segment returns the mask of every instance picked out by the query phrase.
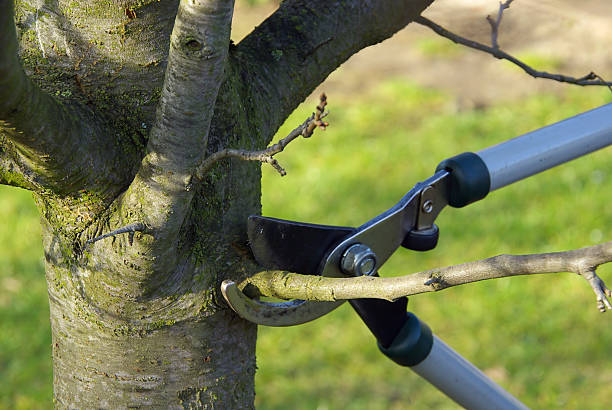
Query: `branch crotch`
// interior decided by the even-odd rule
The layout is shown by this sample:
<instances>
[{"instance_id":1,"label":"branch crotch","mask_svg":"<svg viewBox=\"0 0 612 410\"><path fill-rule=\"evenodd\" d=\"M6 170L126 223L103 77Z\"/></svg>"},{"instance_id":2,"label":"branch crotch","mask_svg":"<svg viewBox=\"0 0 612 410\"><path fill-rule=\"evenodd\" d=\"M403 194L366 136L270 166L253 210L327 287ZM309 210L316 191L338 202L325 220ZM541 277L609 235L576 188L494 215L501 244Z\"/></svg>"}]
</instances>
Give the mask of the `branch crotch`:
<instances>
[{"instance_id":1,"label":"branch crotch","mask_svg":"<svg viewBox=\"0 0 612 410\"><path fill-rule=\"evenodd\" d=\"M136 177L121 201L121 219L127 223L143 223L152 233L130 247L130 258L147 272L157 276L171 271L176 264L176 251L179 240L179 233L189 211L193 197L192 178L206 150L209 130L219 88L222 82L229 46L231 21L234 1L212 0L203 1L181 0L171 38L171 43L164 83L155 121L147 147L147 154Z\"/></svg>"}]
</instances>

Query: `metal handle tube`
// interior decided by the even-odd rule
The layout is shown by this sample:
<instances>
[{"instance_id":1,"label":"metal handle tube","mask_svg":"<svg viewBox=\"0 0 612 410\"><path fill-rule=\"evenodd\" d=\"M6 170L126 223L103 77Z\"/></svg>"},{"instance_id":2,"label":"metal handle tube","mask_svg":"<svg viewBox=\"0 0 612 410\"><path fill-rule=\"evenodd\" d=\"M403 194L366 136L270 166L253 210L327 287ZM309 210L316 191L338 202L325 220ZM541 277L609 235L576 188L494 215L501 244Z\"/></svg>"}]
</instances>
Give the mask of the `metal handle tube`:
<instances>
[{"instance_id":1,"label":"metal handle tube","mask_svg":"<svg viewBox=\"0 0 612 410\"><path fill-rule=\"evenodd\" d=\"M455 402L467 409L481 410L492 410L497 409L502 410L527 409L527 407L490 379L487 376L434 335L433 346L428 356L420 363L410 367L415 372L429 382Z\"/></svg>"},{"instance_id":2,"label":"metal handle tube","mask_svg":"<svg viewBox=\"0 0 612 410\"><path fill-rule=\"evenodd\" d=\"M476 153L486 165L490 174L490 191L503 187L512 183L612 144L612 103L611 103L567 119L482 150Z\"/></svg>"}]
</instances>

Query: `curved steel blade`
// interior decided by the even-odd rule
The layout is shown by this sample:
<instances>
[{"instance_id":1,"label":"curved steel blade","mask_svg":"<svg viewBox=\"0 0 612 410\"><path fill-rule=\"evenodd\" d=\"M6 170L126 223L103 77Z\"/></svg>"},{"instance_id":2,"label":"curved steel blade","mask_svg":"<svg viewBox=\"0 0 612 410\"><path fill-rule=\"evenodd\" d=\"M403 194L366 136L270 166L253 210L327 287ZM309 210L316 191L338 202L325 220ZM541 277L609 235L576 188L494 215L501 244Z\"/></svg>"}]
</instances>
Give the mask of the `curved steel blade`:
<instances>
[{"instance_id":1,"label":"curved steel blade","mask_svg":"<svg viewBox=\"0 0 612 410\"><path fill-rule=\"evenodd\" d=\"M345 238L354 232L355 228L311 224L253 215L248 218L248 235L251 249L258 263L268 269L286 270L297 273L316 275L322 267L321 262L326 259L326 253ZM317 302L298 300L276 303L264 302L249 298L231 281L225 281L222 285L222 294L232 309L240 316L245 319L261 325L274 326L290 326L308 322L326 314L341 305L345 301L329 302Z\"/></svg>"},{"instance_id":2,"label":"curved steel blade","mask_svg":"<svg viewBox=\"0 0 612 410\"><path fill-rule=\"evenodd\" d=\"M249 298L237 287L236 283L230 280L227 280L222 283L221 288L222 293L227 302L234 311L242 318L261 325L277 327L293 326L311 321L328 313L339 306L346 301L328 302L316 302L300 300L296 300L279 303L264 302Z\"/></svg>"}]
</instances>

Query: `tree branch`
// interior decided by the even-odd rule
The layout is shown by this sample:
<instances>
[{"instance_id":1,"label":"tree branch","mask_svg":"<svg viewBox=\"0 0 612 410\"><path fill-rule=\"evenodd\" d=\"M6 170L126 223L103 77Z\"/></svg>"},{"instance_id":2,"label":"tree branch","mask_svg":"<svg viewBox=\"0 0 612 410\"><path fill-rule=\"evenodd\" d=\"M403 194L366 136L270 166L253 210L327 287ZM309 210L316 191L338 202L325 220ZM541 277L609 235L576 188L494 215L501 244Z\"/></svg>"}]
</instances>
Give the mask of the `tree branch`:
<instances>
[{"instance_id":1,"label":"tree branch","mask_svg":"<svg viewBox=\"0 0 612 410\"><path fill-rule=\"evenodd\" d=\"M19 162L15 161L15 153L13 149L10 149L10 144L0 134L0 184L18 187L34 191L41 189L31 180L33 180L32 176L27 173Z\"/></svg>"},{"instance_id":2,"label":"tree branch","mask_svg":"<svg viewBox=\"0 0 612 410\"><path fill-rule=\"evenodd\" d=\"M415 273L401 277L385 278L365 276L353 278L331 278L278 271L265 271L257 274L243 282L240 287L251 296L263 295L285 299L298 299L324 301L364 298L375 298L389 300L394 300L400 297L442 290L451 287L483 280L514 276L548 273L573 272L584 277L594 290L597 298L597 305L601 312L612 308L608 297L612 297L612 293L595 273L596 267L612 261L612 241L601 244L571 251L525 255L501 255L478 261Z\"/></svg>"},{"instance_id":3,"label":"tree branch","mask_svg":"<svg viewBox=\"0 0 612 410\"><path fill-rule=\"evenodd\" d=\"M190 207L193 195L191 180L206 151L210 124L227 57L234 0L181 0L171 37L167 68L155 122L152 127L147 147L147 153L135 178L122 200L123 217L119 219L122 224L135 221L142 222L156 239L147 245L141 244L142 248L134 244L133 255L154 272L167 272L174 267L179 231Z\"/></svg>"},{"instance_id":4,"label":"tree branch","mask_svg":"<svg viewBox=\"0 0 612 410\"><path fill-rule=\"evenodd\" d=\"M612 92L612 82L605 81L598 75L593 72L591 72L581 77L577 78L560 74L549 73L544 71L539 71L534 69L522 61L498 48L496 34L494 38L494 48L475 41L467 39L449 31L423 16L420 16L414 20L417 23L428 27L441 36L446 38L456 43L490 54L496 58L507 60L518 66L528 74L535 78L542 78L584 86L607 86Z\"/></svg>"},{"instance_id":5,"label":"tree branch","mask_svg":"<svg viewBox=\"0 0 612 410\"><path fill-rule=\"evenodd\" d=\"M489 23L491 27L491 43L493 48L499 49L498 38L499 27L501 23L503 15L504 10L509 8L513 0L508 0L505 2L500 2L497 17L498 18L494 19L488 14L486 18Z\"/></svg>"},{"instance_id":6,"label":"tree branch","mask_svg":"<svg viewBox=\"0 0 612 410\"><path fill-rule=\"evenodd\" d=\"M89 245L101 240L111 237L118 236L116 235L127 233L129 234L129 242L131 246L133 243L133 239L135 232L146 232L146 226L141 223L133 223L128 225L127 225L107 233L88 240L86 241L86 245Z\"/></svg>"},{"instance_id":7,"label":"tree branch","mask_svg":"<svg viewBox=\"0 0 612 410\"><path fill-rule=\"evenodd\" d=\"M126 161L120 149L109 135L114 135L94 115L88 108L78 105L61 103L43 91L27 77L21 65L18 55L18 45L14 20L13 0L0 0L0 132L11 141L23 164L31 171L39 177L36 185L44 186L61 195L87 189L99 194L112 196L121 189L125 189L125 175L121 171L120 161Z\"/></svg>"},{"instance_id":8,"label":"tree branch","mask_svg":"<svg viewBox=\"0 0 612 410\"><path fill-rule=\"evenodd\" d=\"M268 163L276 169L282 177L286 175L286 171L282 168L278 162L273 156L283 151L286 146L295 139L300 136L307 138L311 137L317 126L324 130L329 124L321 120L329 114L324 110L327 103L327 98L325 94L320 95L320 103L316 106L316 111L299 126L277 143L263 150L257 151L250 151L242 149L236 149L226 148L216 152L205 159L196 172L196 177L201 180L209 170L219 161L226 158L236 158L251 161L258 161Z\"/></svg>"},{"instance_id":9,"label":"tree branch","mask_svg":"<svg viewBox=\"0 0 612 410\"><path fill-rule=\"evenodd\" d=\"M379 1L359 0L350 2L335 0L286 0L280 4L278 10L233 49L232 63L239 67L244 83L249 85L252 102L250 106L255 117L266 118L265 125L259 132L262 141L267 144L281 124L296 107L336 68L359 50L387 39L404 27L422 12L434 0L395 0Z\"/></svg>"}]
</instances>

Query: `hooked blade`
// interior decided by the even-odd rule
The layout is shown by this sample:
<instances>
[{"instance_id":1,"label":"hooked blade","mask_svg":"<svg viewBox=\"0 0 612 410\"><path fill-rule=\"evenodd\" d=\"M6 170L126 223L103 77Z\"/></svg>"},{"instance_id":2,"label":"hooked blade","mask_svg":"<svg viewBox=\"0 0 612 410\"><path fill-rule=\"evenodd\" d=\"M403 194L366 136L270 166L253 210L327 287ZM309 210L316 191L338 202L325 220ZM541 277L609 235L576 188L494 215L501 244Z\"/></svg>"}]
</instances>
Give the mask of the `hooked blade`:
<instances>
[{"instance_id":1,"label":"hooked blade","mask_svg":"<svg viewBox=\"0 0 612 410\"><path fill-rule=\"evenodd\" d=\"M332 248L354 232L355 228L310 224L252 215L248 218L247 231L252 251L258 263L268 269L279 269L304 274L318 274L322 268L322 262ZM330 302L317 302L301 300L295 300L278 303L273 303L247 298L233 281L225 280L221 287L222 294L231 308L242 318L258 324L270 326L290 326L308 322L324 315L341 305L345 300Z\"/></svg>"},{"instance_id":2,"label":"hooked blade","mask_svg":"<svg viewBox=\"0 0 612 410\"><path fill-rule=\"evenodd\" d=\"M344 238L354 232L355 228L304 223L254 215L248 218L247 232L251 249L258 263L268 269L277 269L304 274L318 274L321 263L328 252L332 248Z\"/></svg>"}]
</instances>

